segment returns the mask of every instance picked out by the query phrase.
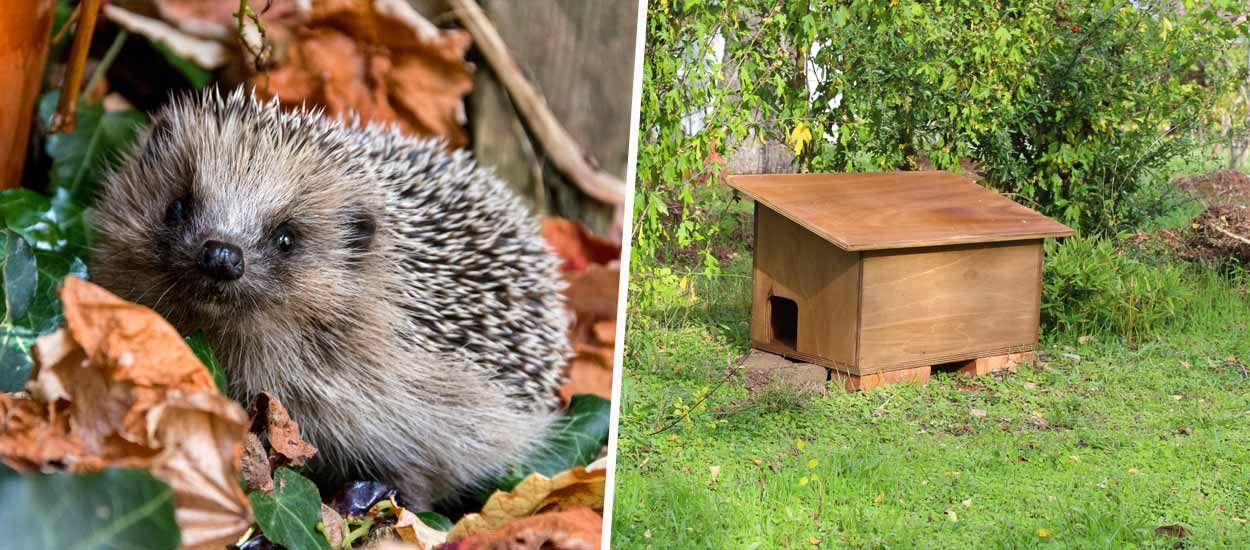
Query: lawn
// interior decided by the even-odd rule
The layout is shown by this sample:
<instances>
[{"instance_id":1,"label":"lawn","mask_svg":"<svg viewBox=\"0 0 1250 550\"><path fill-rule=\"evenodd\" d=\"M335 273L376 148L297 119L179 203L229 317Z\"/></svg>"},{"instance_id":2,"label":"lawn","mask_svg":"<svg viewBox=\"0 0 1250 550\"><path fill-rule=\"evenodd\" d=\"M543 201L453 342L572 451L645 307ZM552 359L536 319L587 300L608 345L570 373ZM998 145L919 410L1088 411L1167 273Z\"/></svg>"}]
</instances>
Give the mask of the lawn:
<instances>
[{"instance_id":1,"label":"lawn","mask_svg":"<svg viewBox=\"0 0 1250 550\"><path fill-rule=\"evenodd\" d=\"M1250 548L1250 309L1245 272L1187 268L1185 280L1196 298L1156 339L1130 346L1112 335L1043 334L1040 361L1017 372L972 379L936 373L928 386L900 385L861 394L814 395L776 386L751 395L732 367L748 350L750 239L737 239L740 248L725 256L717 277L671 266L681 292L642 295L635 280L629 303L612 534L614 548L804 548L848 546L874 548L1176 548ZM732 208L733 223L749 222L747 205Z\"/></svg>"}]
</instances>

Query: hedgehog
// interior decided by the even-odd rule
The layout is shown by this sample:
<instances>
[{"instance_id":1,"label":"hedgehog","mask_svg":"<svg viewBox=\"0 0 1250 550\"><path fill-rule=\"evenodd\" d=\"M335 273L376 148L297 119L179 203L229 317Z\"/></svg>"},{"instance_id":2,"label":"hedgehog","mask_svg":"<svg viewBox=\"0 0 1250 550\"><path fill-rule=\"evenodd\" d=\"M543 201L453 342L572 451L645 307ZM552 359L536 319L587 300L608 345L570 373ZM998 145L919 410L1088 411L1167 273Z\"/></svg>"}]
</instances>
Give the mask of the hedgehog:
<instances>
[{"instance_id":1,"label":"hedgehog","mask_svg":"<svg viewBox=\"0 0 1250 550\"><path fill-rule=\"evenodd\" d=\"M463 151L448 152L443 141L408 137L392 127L330 118L315 108L284 109L276 99L264 101L240 88L225 97L218 90L171 99L104 182L90 217L97 232L88 264L92 280L123 298L153 308L184 334L203 333L228 376L230 397L249 404L262 390L277 397L300 425L304 437L320 450L308 466L323 485L355 479L380 480L394 485L417 508L453 499L537 452L556 421L564 365L570 355L558 260L541 236L537 221L502 181Z\"/></svg>"}]
</instances>

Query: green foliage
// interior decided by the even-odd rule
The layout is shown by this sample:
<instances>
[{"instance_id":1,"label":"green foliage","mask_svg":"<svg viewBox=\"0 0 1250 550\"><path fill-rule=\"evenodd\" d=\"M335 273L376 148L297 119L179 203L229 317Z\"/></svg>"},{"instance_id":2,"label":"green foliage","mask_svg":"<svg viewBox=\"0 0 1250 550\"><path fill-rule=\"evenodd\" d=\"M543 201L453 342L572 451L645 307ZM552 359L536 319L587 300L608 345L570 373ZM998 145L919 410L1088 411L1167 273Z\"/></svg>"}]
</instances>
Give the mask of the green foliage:
<instances>
[{"instance_id":1,"label":"green foliage","mask_svg":"<svg viewBox=\"0 0 1250 550\"><path fill-rule=\"evenodd\" d=\"M448 532L452 529L454 525L449 518L438 513L434 512L419 512L414 514L427 526L433 529L441 531Z\"/></svg>"},{"instance_id":2,"label":"green foliage","mask_svg":"<svg viewBox=\"0 0 1250 550\"><path fill-rule=\"evenodd\" d=\"M1159 334L1167 323L1193 299L1182 270L1179 266L1162 263L1157 265L1127 257L1105 239L1074 237L1060 243L1053 241L1046 243L1042 301L1042 319L1045 331L1056 330L1071 334L1116 334L1131 343Z\"/></svg>"},{"instance_id":3,"label":"green foliage","mask_svg":"<svg viewBox=\"0 0 1250 550\"><path fill-rule=\"evenodd\" d=\"M270 541L291 550L328 550L330 546L324 534L317 527L321 520L321 500L315 484L295 471L284 467L275 472L273 495L258 491L248 494L258 526Z\"/></svg>"},{"instance_id":4,"label":"green foliage","mask_svg":"<svg viewBox=\"0 0 1250 550\"><path fill-rule=\"evenodd\" d=\"M168 63L186 78L193 88L197 90L202 90L212 83L214 77L211 71L207 70L192 62L180 56L161 42L149 40L149 44L162 54Z\"/></svg>"},{"instance_id":5,"label":"green foliage","mask_svg":"<svg viewBox=\"0 0 1250 550\"><path fill-rule=\"evenodd\" d=\"M3 283L4 299L3 318L0 322L0 391L18 391L24 386L32 365L27 350L36 337L55 329L63 320L56 292L61 280L67 275L86 276L86 267L81 257L86 247L85 229L79 216L70 216L68 223L63 215L71 209L65 207L58 213L49 199L32 191L18 188L0 191L0 215L3 219Z\"/></svg>"},{"instance_id":6,"label":"green foliage","mask_svg":"<svg viewBox=\"0 0 1250 550\"><path fill-rule=\"evenodd\" d=\"M524 463L511 466L503 475L485 484L478 498L484 502L495 490L510 491L521 481L532 473L537 472L547 476L553 476L572 467L585 465L595 460L602 448L607 444L610 424L610 401L591 394L579 394L573 396L563 418L557 421L550 436L535 455Z\"/></svg>"},{"instance_id":7,"label":"green foliage","mask_svg":"<svg viewBox=\"0 0 1250 550\"><path fill-rule=\"evenodd\" d=\"M988 185L1090 234L1113 234L1154 214L1159 196L1143 192L1166 182L1168 160L1191 152L1196 131L1210 124L1217 106L1227 102L1237 80L1245 78L1244 48L1250 22L1220 15L1246 12L1246 0L1224 0L1208 3L1076 1L941 2L865 0L707 1L651 2L643 79L633 247L634 273L647 277L647 266L681 248L699 248L718 237L715 212L703 206L724 193L717 159L738 144L766 138L790 144L803 171L868 171L915 168L925 159L940 169L959 170L962 157L981 164Z\"/></svg>"},{"instance_id":8,"label":"green foliage","mask_svg":"<svg viewBox=\"0 0 1250 550\"><path fill-rule=\"evenodd\" d=\"M114 469L88 474L57 473L20 475L0 465L0 500L6 509L0 515L0 533L4 533L4 547L27 550L154 549L177 549L180 544L180 533L174 517L173 490L144 470Z\"/></svg>"},{"instance_id":9,"label":"green foliage","mask_svg":"<svg viewBox=\"0 0 1250 550\"><path fill-rule=\"evenodd\" d=\"M55 204L71 204L79 206L89 206L93 203L96 190L108 169L117 162L134 141L148 120L142 112L132 110L105 112L102 104L82 102L78 108L77 123L73 132L52 134L47 138L46 151L53 161L50 177L50 186ZM41 121L49 121L55 111L60 92L50 92L39 98L38 113Z\"/></svg>"},{"instance_id":10,"label":"green foliage","mask_svg":"<svg viewBox=\"0 0 1250 550\"><path fill-rule=\"evenodd\" d=\"M185 341L195 354L197 358L202 362L209 371L219 392L228 395L229 386L225 371L218 362L211 347L202 331L198 331L193 334L185 338Z\"/></svg>"},{"instance_id":11,"label":"green foliage","mask_svg":"<svg viewBox=\"0 0 1250 550\"><path fill-rule=\"evenodd\" d=\"M34 339L55 329L63 320L57 289L66 276L88 277L84 259L91 241L85 215L103 175L133 142L147 119L135 110L106 114L100 104L82 103L75 132L49 136L45 149L52 160L49 182L50 197L21 187L0 191L0 218L3 222L3 274L4 307L0 330L0 391L18 391L23 387L32 365L27 351ZM41 96L38 107L40 120L46 124L54 112L58 95L54 92Z\"/></svg>"}]
</instances>

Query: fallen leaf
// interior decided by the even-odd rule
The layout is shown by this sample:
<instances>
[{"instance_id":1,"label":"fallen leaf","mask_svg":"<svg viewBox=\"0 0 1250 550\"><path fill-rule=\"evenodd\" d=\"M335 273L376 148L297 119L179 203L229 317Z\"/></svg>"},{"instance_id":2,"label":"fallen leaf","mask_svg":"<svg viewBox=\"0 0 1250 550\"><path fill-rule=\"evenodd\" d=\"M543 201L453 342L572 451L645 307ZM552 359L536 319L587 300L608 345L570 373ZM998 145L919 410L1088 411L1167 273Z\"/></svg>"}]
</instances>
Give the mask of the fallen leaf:
<instances>
[{"instance_id":1,"label":"fallen leaf","mask_svg":"<svg viewBox=\"0 0 1250 550\"><path fill-rule=\"evenodd\" d=\"M228 42L234 40L237 24L234 14L239 9L239 3L233 1L175 0L153 0L156 9L162 19L172 24L188 34ZM266 0L266 2L253 4L254 9L268 29L279 28L296 24L305 14L301 13L299 0ZM267 5L269 9L261 9Z\"/></svg>"},{"instance_id":2,"label":"fallen leaf","mask_svg":"<svg viewBox=\"0 0 1250 550\"><path fill-rule=\"evenodd\" d=\"M573 357L566 368L566 380L560 389L560 395L563 403L569 403L573 396L579 394L592 394L607 399L611 399L612 378L613 374L610 367L606 368L597 361L587 360L581 357Z\"/></svg>"},{"instance_id":3,"label":"fallen leaf","mask_svg":"<svg viewBox=\"0 0 1250 550\"><path fill-rule=\"evenodd\" d=\"M115 467L145 467L172 488L184 547L218 547L231 543L252 523L251 510L238 484L239 457L248 418L240 406L217 392L211 376L175 329L150 309L121 300L99 287L75 277L66 278L60 293L68 326L38 339L32 351L35 365L26 395L5 395L0 401L5 414L0 432L0 454L10 466L26 471L59 466L81 473Z\"/></svg>"},{"instance_id":4,"label":"fallen leaf","mask_svg":"<svg viewBox=\"0 0 1250 550\"><path fill-rule=\"evenodd\" d=\"M316 486L310 481L289 468L279 468L275 475L273 494L255 492L248 495L258 523L268 540L292 550L328 549L328 541L317 531L317 525L321 520L321 502Z\"/></svg>"},{"instance_id":5,"label":"fallen leaf","mask_svg":"<svg viewBox=\"0 0 1250 550\"><path fill-rule=\"evenodd\" d=\"M1180 538L1188 537L1190 533L1183 525L1179 524L1162 525L1154 530L1157 536L1164 536Z\"/></svg>"},{"instance_id":6,"label":"fallen leaf","mask_svg":"<svg viewBox=\"0 0 1250 550\"><path fill-rule=\"evenodd\" d=\"M321 506L321 519L323 531L332 548L337 548L341 546L347 529L343 518L337 511L323 503ZM398 529L399 525L394 526Z\"/></svg>"},{"instance_id":7,"label":"fallen leaf","mask_svg":"<svg viewBox=\"0 0 1250 550\"><path fill-rule=\"evenodd\" d=\"M560 269L566 273L580 273L593 264L606 265L619 260L621 253L620 245L594 235L579 223L558 217L543 219L541 232L543 237L556 253L564 261Z\"/></svg>"},{"instance_id":8,"label":"fallen leaf","mask_svg":"<svg viewBox=\"0 0 1250 550\"><path fill-rule=\"evenodd\" d=\"M245 435L241 465L241 474L248 492L273 490L272 470L268 454L258 436L250 432Z\"/></svg>"},{"instance_id":9,"label":"fallen leaf","mask_svg":"<svg viewBox=\"0 0 1250 550\"><path fill-rule=\"evenodd\" d=\"M1042 528L1037 529L1037 535L1041 538L1050 538L1053 534L1050 529Z\"/></svg>"},{"instance_id":10,"label":"fallen leaf","mask_svg":"<svg viewBox=\"0 0 1250 550\"><path fill-rule=\"evenodd\" d=\"M251 514L246 497L239 485L238 447L247 426L246 415L237 404L212 390L173 398L152 408L148 416L149 444L162 451L151 462L150 469L155 476L170 485L175 495L175 515L180 528L184 547L217 547L235 540L251 523Z\"/></svg>"},{"instance_id":11,"label":"fallen leaf","mask_svg":"<svg viewBox=\"0 0 1250 550\"><path fill-rule=\"evenodd\" d=\"M277 398L266 392L259 392L249 410L253 429L265 436L276 457L280 457L282 465L300 466L317 453L317 448L302 439L298 425Z\"/></svg>"},{"instance_id":12,"label":"fallen leaf","mask_svg":"<svg viewBox=\"0 0 1250 550\"><path fill-rule=\"evenodd\" d=\"M578 507L588 507L597 511L602 510L606 479L606 457L586 467L576 467L549 478L536 472L523 480L510 492L497 491L492 495L479 513L468 514L459 520L448 535L448 541L458 541L472 535L494 531L516 519L549 511Z\"/></svg>"},{"instance_id":13,"label":"fallen leaf","mask_svg":"<svg viewBox=\"0 0 1250 550\"><path fill-rule=\"evenodd\" d=\"M614 343L616 338L616 330L617 324L615 320L606 320L594 323L593 328L593 332L595 339L602 343L610 345Z\"/></svg>"},{"instance_id":14,"label":"fallen leaf","mask_svg":"<svg viewBox=\"0 0 1250 550\"><path fill-rule=\"evenodd\" d=\"M570 286L565 290L566 303L574 321L568 335L576 353L566 369L567 382L561 389L561 397L566 402L576 393L591 393L609 399L611 392L617 305L618 301L619 268L592 264L581 271L569 271L563 272Z\"/></svg>"},{"instance_id":15,"label":"fallen leaf","mask_svg":"<svg viewBox=\"0 0 1250 550\"><path fill-rule=\"evenodd\" d=\"M176 54L205 69L216 69L227 63L227 51L223 43L188 34L158 19L146 17L124 9L110 3L103 6L103 15L124 29L147 38L152 41L163 45ZM213 2L199 2L203 4L221 4Z\"/></svg>"},{"instance_id":16,"label":"fallen leaf","mask_svg":"<svg viewBox=\"0 0 1250 550\"><path fill-rule=\"evenodd\" d=\"M979 409L971 409L970 412L971 416L978 418L985 418L987 415L987 411Z\"/></svg>"},{"instance_id":17,"label":"fallen leaf","mask_svg":"<svg viewBox=\"0 0 1250 550\"><path fill-rule=\"evenodd\" d=\"M393 1L371 0L329 0L313 3L306 25L296 29L294 37L278 67L263 74L254 76L250 82L262 97L277 97L286 105L293 106L305 103L324 106L327 114L337 117L357 114L366 122L393 123L407 135L445 138L451 147L458 148L467 144L463 98L472 89L473 79L464 57L472 42L468 33L460 30L430 30L434 26L423 24L414 29L414 21L425 21L414 11Z\"/></svg>"},{"instance_id":18,"label":"fallen leaf","mask_svg":"<svg viewBox=\"0 0 1250 550\"><path fill-rule=\"evenodd\" d=\"M431 550L446 542L448 533L426 525L415 513L403 508L398 508L397 520L394 526L395 531L403 542L413 544L418 550Z\"/></svg>"},{"instance_id":19,"label":"fallen leaf","mask_svg":"<svg viewBox=\"0 0 1250 550\"><path fill-rule=\"evenodd\" d=\"M513 521L495 531L481 532L458 539L441 546L439 550L537 549L550 550L576 550L599 549L602 535L602 516L587 507L574 506L558 512L545 513Z\"/></svg>"},{"instance_id":20,"label":"fallen leaf","mask_svg":"<svg viewBox=\"0 0 1250 550\"><path fill-rule=\"evenodd\" d=\"M171 550L179 548L179 534L174 519L173 493L168 486L155 479L149 472L132 469L112 469L98 473L76 474L61 472L42 474L20 474L0 467L0 500L6 508L0 516L0 533L4 533L4 549L124 549Z\"/></svg>"}]
</instances>

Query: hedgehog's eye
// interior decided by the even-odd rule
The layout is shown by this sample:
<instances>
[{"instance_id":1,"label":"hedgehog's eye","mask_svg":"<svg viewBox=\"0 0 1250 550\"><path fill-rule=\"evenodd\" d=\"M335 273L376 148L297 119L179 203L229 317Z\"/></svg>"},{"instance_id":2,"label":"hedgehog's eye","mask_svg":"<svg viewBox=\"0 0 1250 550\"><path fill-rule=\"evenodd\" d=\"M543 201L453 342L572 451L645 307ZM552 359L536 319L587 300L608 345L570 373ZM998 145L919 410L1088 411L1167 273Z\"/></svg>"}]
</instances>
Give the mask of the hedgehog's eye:
<instances>
[{"instance_id":1,"label":"hedgehog's eye","mask_svg":"<svg viewBox=\"0 0 1250 550\"><path fill-rule=\"evenodd\" d=\"M177 199L168 206L165 215L165 222L167 226L172 227L178 226L185 222L189 214L188 198L184 196Z\"/></svg>"},{"instance_id":2,"label":"hedgehog's eye","mask_svg":"<svg viewBox=\"0 0 1250 550\"><path fill-rule=\"evenodd\" d=\"M283 224L275 233L272 239L273 246L282 252L290 252L294 247L295 241L293 229L287 224Z\"/></svg>"}]
</instances>

